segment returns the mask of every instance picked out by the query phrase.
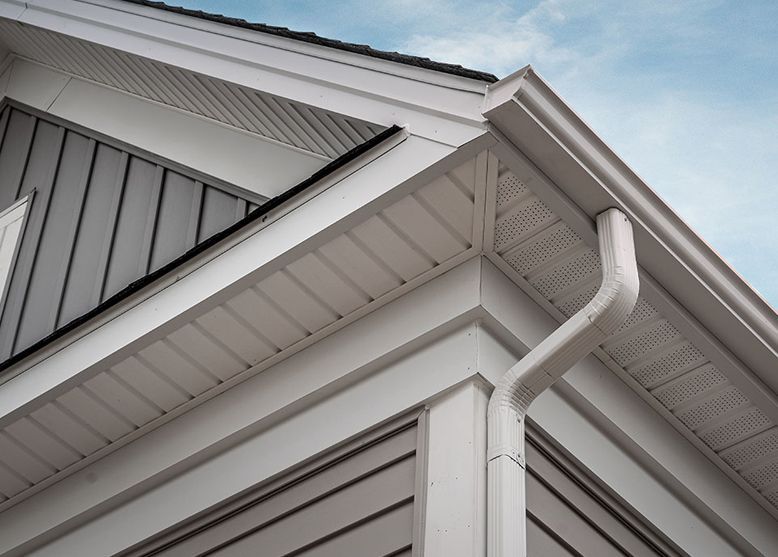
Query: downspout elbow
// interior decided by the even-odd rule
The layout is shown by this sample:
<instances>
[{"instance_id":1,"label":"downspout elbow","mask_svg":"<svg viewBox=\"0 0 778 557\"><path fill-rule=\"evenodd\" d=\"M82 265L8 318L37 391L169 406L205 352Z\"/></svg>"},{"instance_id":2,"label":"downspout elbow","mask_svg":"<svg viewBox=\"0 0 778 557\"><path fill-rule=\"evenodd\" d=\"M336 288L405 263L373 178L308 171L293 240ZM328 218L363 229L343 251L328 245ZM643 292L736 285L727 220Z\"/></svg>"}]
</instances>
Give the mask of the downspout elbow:
<instances>
[{"instance_id":1,"label":"downspout elbow","mask_svg":"<svg viewBox=\"0 0 778 557\"><path fill-rule=\"evenodd\" d=\"M489 557L517 557L525 555L524 524L525 519L524 492L524 420L529 407L536 397L549 387L576 363L586 356L623 323L636 304L639 287L638 273L631 225L625 215L617 209L610 209L597 216L600 257L603 277L600 289L589 303L545 339L508 371L497 383L489 401L487 418L488 502L488 537L487 544Z\"/></svg>"},{"instance_id":2,"label":"downspout elbow","mask_svg":"<svg viewBox=\"0 0 778 557\"><path fill-rule=\"evenodd\" d=\"M617 209L609 209L597 216L600 256L603 278L598 292L588 304L545 339L506 373L498 382L489 402L489 411L508 406L523 417L534 398L547 388L577 362L588 354L623 323L636 304L639 288L639 282L631 224L623 213Z\"/></svg>"}]
</instances>

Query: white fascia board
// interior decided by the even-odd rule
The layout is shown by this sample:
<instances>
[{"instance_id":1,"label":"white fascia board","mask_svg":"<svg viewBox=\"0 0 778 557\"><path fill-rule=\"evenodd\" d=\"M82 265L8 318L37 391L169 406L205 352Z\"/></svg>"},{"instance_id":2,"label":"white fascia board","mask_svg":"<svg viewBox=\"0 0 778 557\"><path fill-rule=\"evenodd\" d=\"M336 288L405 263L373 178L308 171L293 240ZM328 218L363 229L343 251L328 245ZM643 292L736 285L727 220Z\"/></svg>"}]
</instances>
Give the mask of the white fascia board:
<instances>
[{"instance_id":1,"label":"white fascia board","mask_svg":"<svg viewBox=\"0 0 778 557\"><path fill-rule=\"evenodd\" d=\"M424 541L419 553L427 557L486 557L486 458L486 417L488 398L491 387L480 376L456 386L430 403L426 419L428 447L427 452L427 471L424 516ZM480 339L485 334L480 327L475 330ZM483 353L479 345L478 352L479 365Z\"/></svg>"},{"instance_id":2,"label":"white fascia board","mask_svg":"<svg viewBox=\"0 0 778 557\"><path fill-rule=\"evenodd\" d=\"M36 545L22 546L2 555L9 557L58 557L69 555L96 557L115 554L168 527L232 496L363 432L420 405L450 385L457 376L467 376L464 358L475 354L474 345L466 343L468 331L473 339L472 329L468 328L432 343L404 359L389 364L331 396L304 408L254 435L249 439L145 492L117 508L96 510L93 520L40 548ZM344 419L344 409L354 408L348 419ZM430 374L419 374L419 368L431 370Z\"/></svg>"},{"instance_id":3,"label":"white fascia board","mask_svg":"<svg viewBox=\"0 0 778 557\"><path fill-rule=\"evenodd\" d=\"M639 262L642 268L667 290L672 297L755 373L774 392L778 392L778 377L774 372L778 359L778 330L775 311L663 202L564 102L532 69L528 68L491 86L485 100L484 115L496 129L502 145L525 156L567 199L567 203L586 215L591 223L595 215L610 207L617 207L628 215L633 225ZM573 225L586 241L591 241L591 225L582 227Z\"/></svg>"},{"instance_id":4,"label":"white fascia board","mask_svg":"<svg viewBox=\"0 0 778 557\"><path fill-rule=\"evenodd\" d=\"M104 515L64 538L69 543L97 542L125 545L102 547L91 554L83 544L77 554L109 555L220 501L356 433L417 404L476 373L476 333L473 321L479 317L481 259L474 258L280 363L195 408L0 514L0 555L21 555L97 516ZM313 421L321 426L286 429L320 407L330 408L328 419ZM373 396L352 399L364 383L380 385ZM58 544L41 554L71 555L73 551ZM333 439L332 423L349 429L349 434ZM103 513L103 509L131 501L114 512ZM138 493L160 484L158 488L136 497Z\"/></svg>"},{"instance_id":5,"label":"white fascia board","mask_svg":"<svg viewBox=\"0 0 778 557\"><path fill-rule=\"evenodd\" d=\"M10 61L6 66L5 60L2 65L2 69L0 72L0 103L6 98L6 92L8 84L10 79L11 71L11 65Z\"/></svg>"},{"instance_id":6,"label":"white fascia board","mask_svg":"<svg viewBox=\"0 0 778 557\"><path fill-rule=\"evenodd\" d=\"M700 534L696 528L710 527L688 515L684 520L677 520L679 515L666 512L672 506L679 513L689 512L679 507L678 499L705 519L727 543L749 555L760 555L755 549L768 553L769 548L778 546L778 533L775 529L775 519L727 475L715 465L615 374L594 356L589 356L571 369L562 380L566 386L554 389L556 399L565 390L585 402L597 427L606 433L597 436L610 439L607 444L614 445L661 481L662 493L637 486L633 477L602 456L601 447L587 439L586 443L575 442L574 425L567 417L554 417L554 406L544 406L541 396L531 408L529 415L632 506L675 541L685 540L691 554L721 554L701 551L693 543ZM480 371L493 384L514 362L505 347L514 351L517 358L532 349L558 327L559 323L491 263L483 262L481 304L487 316L483 321L505 345L495 350L493 342L482 346L480 352L490 350L492 364ZM501 363L506 366L500 373Z\"/></svg>"},{"instance_id":7,"label":"white fascia board","mask_svg":"<svg viewBox=\"0 0 778 557\"><path fill-rule=\"evenodd\" d=\"M431 76L421 80L421 75L438 74L375 59L367 64L363 56L274 37L188 17L116 1L95 3L82 0L39 0L27 3L27 9L12 20L82 39L289 99L382 125L408 125L413 133L458 147L483 132L483 118L480 110L487 84L464 78L454 81L455 76ZM1 6L12 0L0 0Z\"/></svg>"},{"instance_id":8,"label":"white fascia board","mask_svg":"<svg viewBox=\"0 0 778 557\"><path fill-rule=\"evenodd\" d=\"M432 408L458 385L479 376L493 382L557 324L484 258L474 258L234 388L181 415L0 514L0 530L4 531L0 555L65 555L78 546L82 555L112 554L247 487L386 418L426 401ZM597 360L589 358L569 372L569 395L560 388L540 399L530 416L630 504L694 555L704 546L707 554L726 555L733 546L746 556L775 545L774 521ZM448 488L431 494L434 514L426 519L450 527L452 535L439 539L427 534L428 551L458 538L462 556L469 554L482 538L483 501L479 499L478 467L468 467L462 482L449 482ZM456 421L429 428L441 435L436 442L454 441ZM485 428L486 384L483 389L483 420L474 419L472 435ZM454 500L474 502L461 513L449 512ZM431 461L429 470L445 481L446 470ZM460 451L473 450L473 463L477 456L473 443L458 446Z\"/></svg>"},{"instance_id":9,"label":"white fascia board","mask_svg":"<svg viewBox=\"0 0 778 557\"><path fill-rule=\"evenodd\" d=\"M0 427L9 423L44 400L54 397L103 369L125 358L138 348L160 338L197 315L215 306L317 246L324 243L448 169L474 156L490 144L476 141L458 150L414 136L396 137L376 149L389 149L375 159L376 153L368 153L323 182L327 188L276 221L271 213L268 220L229 238L224 245L218 245L139 294L121 307L122 313L108 313L99 326L73 341L73 334L43 352L47 357L34 363L24 360L4 373L14 377L0 387Z\"/></svg>"},{"instance_id":10,"label":"white fascia board","mask_svg":"<svg viewBox=\"0 0 778 557\"><path fill-rule=\"evenodd\" d=\"M303 180L328 163L330 159L178 109L99 84L17 57L12 64L6 93L7 97L180 164L271 199Z\"/></svg>"}]
</instances>

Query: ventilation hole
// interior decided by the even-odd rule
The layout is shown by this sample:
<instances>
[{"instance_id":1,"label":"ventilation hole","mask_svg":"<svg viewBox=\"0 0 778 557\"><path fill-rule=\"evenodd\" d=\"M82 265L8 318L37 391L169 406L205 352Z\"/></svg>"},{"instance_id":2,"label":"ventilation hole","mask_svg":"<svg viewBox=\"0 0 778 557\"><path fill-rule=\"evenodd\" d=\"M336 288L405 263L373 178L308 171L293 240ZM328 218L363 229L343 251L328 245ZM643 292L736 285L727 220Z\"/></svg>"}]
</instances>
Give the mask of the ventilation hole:
<instances>
[{"instance_id":1,"label":"ventilation hole","mask_svg":"<svg viewBox=\"0 0 778 557\"><path fill-rule=\"evenodd\" d=\"M541 200L534 198L519 207L508 217L499 221L496 227L495 234L495 243L498 250L513 242L538 227L553 221L556 217L545 205Z\"/></svg>"},{"instance_id":2,"label":"ventilation hole","mask_svg":"<svg viewBox=\"0 0 778 557\"><path fill-rule=\"evenodd\" d=\"M772 504L776 507L778 507L778 491L776 491L765 495L765 498Z\"/></svg>"},{"instance_id":3,"label":"ventilation hole","mask_svg":"<svg viewBox=\"0 0 778 557\"><path fill-rule=\"evenodd\" d=\"M754 407L732 420L701 435L700 437L708 446L717 451L731 445L735 442L739 440L755 433L771 425L772 424L759 408Z\"/></svg>"},{"instance_id":4,"label":"ventilation hole","mask_svg":"<svg viewBox=\"0 0 778 557\"><path fill-rule=\"evenodd\" d=\"M550 228L551 232L533 241L525 247L507 257L506 261L519 273L523 276L562 252L581 242L580 237L563 223Z\"/></svg>"},{"instance_id":5,"label":"ventilation hole","mask_svg":"<svg viewBox=\"0 0 778 557\"><path fill-rule=\"evenodd\" d=\"M646 388L650 388L670 376L686 369L691 369L705 363L705 356L689 342L682 344L663 355L652 360L646 364L636 369L629 371L632 376Z\"/></svg>"},{"instance_id":6,"label":"ventilation hole","mask_svg":"<svg viewBox=\"0 0 778 557\"><path fill-rule=\"evenodd\" d=\"M703 425L749 402L745 395L737 389L733 387L725 390L701 404L679 415L679 419L688 427L694 431Z\"/></svg>"},{"instance_id":7,"label":"ventilation hole","mask_svg":"<svg viewBox=\"0 0 778 557\"><path fill-rule=\"evenodd\" d=\"M609 355L618 363L623 366L643 356L680 337L678 330L667 321L663 320L648 328L640 332L635 336L618 345L606 349Z\"/></svg>"},{"instance_id":8,"label":"ventilation hole","mask_svg":"<svg viewBox=\"0 0 778 557\"><path fill-rule=\"evenodd\" d=\"M634 326L657 316L658 314L657 310L650 304L642 298L639 298L633 310L622 325L616 330L614 334L618 334L629 329Z\"/></svg>"},{"instance_id":9,"label":"ventilation hole","mask_svg":"<svg viewBox=\"0 0 778 557\"><path fill-rule=\"evenodd\" d=\"M699 370L685 377L681 380L652 393L666 408L671 409L685 403L695 397L725 383L726 379L712 364L708 364Z\"/></svg>"},{"instance_id":10,"label":"ventilation hole","mask_svg":"<svg viewBox=\"0 0 778 557\"><path fill-rule=\"evenodd\" d=\"M582 309L596 294L599 289L599 283L595 283L584 290L583 290L571 297L566 299L556 307L567 317L570 317Z\"/></svg>"},{"instance_id":11,"label":"ventilation hole","mask_svg":"<svg viewBox=\"0 0 778 557\"><path fill-rule=\"evenodd\" d=\"M535 279L531 283L545 298L549 299L585 279L589 278L600 269L600 260L598 254L592 250L587 251L571 259L556 267L550 272Z\"/></svg>"},{"instance_id":12,"label":"ventilation hole","mask_svg":"<svg viewBox=\"0 0 778 557\"><path fill-rule=\"evenodd\" d=\"M774 461L749 472L743 476L749 484L757 489L760 489L778 480L778 461Z\"/></svg>"},{"instance_id":13,"label":"ventilation hole","mask_svg":"<svg viewBox=\"0 0 778 557\"><path fill-rule=\"evenodd\" d=\"M745 444L726 451L720 455L728 465L736 469L740 469L752 462L770 454L778 454L778 428L771 430L764 435L758 436Z\"/></svg>"},{"instance_id":14,"label":"ventilation hole","mask_svg":"<svg viewBox=\"0 0 778 557\"><path fill-rule=\"evenodd\" d=\"M499 179L496 199L498 214L505 205L510 203L514 200L523 196L528 192L527 188L516 176L511 173L507 173Z\"/></svg>"}]
</instances>

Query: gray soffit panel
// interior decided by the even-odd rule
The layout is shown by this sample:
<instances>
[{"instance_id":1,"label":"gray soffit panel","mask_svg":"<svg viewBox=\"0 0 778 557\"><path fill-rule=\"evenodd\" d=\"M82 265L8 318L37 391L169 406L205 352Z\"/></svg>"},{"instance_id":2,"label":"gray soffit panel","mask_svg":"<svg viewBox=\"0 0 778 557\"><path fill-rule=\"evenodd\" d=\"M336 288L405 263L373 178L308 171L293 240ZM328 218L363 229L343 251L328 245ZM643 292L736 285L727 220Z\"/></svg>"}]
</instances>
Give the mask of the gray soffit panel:
<instances>
[{"instance_id":1,"label":"gray soffit panel","mask_svg":"<svg viewBox=\"0 0 778 557\"><path fill-rule=\"evenodd\" d=\"M73 75L220 122L305 151L333 159L380 133L384 127L282 98L78 39L0 18L0 38L11 51L23 57L69 73Z\"/></svg>"},{"instance_id":2,"label":"gray soffit panel","mask_svg":"<svg viewBox=\"0 0 778 557\"><path fill-rule=\"evenodd\" d=\"M10 279L0 321L0 371L8 367L124 299L287 200L400 130L392 127L336 159L299 184L270 200L209 177L16 103L9 103L0 114L0 206L5 206L35 190L13 275Z\"/></svg>"},{"instance_id":3,"label":"gray soffit panel","mask_svg":"<svg viewBox=\"0 0 778 557\"><path fill-rule=\"evenodd\" d=\"M253 555L260 546L262 556L307 555L340 557L370 555L410 555L414 540L414 516L420 509L424 459L416 456L425 449L417 418L410 416L365 434L350 442L254 488L234 501L223 503L200 516L122 553L124 557L211 555Z\"/></svg>"}]
</instances>

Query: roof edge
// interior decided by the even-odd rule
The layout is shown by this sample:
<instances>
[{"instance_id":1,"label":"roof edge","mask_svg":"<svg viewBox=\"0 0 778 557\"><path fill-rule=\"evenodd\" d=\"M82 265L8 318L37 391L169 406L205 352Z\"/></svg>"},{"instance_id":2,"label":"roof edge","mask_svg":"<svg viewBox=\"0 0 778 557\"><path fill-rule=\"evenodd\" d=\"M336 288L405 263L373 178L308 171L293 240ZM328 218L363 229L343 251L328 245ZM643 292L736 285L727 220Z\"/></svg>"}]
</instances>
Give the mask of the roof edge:
<instances>
[{"instance_id":1,"label":"roof edge","mask_svg":"<svg viewBox=\"0 0 778 557\"><path fill-rule=\"evenodd\" d=\"M263 221L270 212L283 206L337 171L406 129L399 126L392 126L365 142L357 146L326 165L304 180L281 194L265 202L245 217L222 231L212 235L169 263L133 282L91 310L69 322L34 344L0 363L0 374L16 364L34 354L56 340L73 331L107 310L117 305L134 294L174 271L178 268L214 246L238 233L258 221Z\"/></svg>"},{"instance_id":2,"label":"roof edge","mask_svg":"<svg viewBox=\"0 0 778 557\"><path fill-rule=\"evenodd\" d=\"M186 16L294 40L367 56L424 69L435 71L484 82L491 83L497 82L498 78L490 73L464 67L460 65L435 61L428 58L423 57L376 49L367 45L353 43L322 37L312 32L304 32L296 31L283 27L251 22L243 19L168 4L164 2L152 0L122 0L123 2L157 9Z\"/></svg>"},{"instance_id":3,"label":"roof edge","mask_svg":"<svg viewBox=\"0 0 778 557\"><path fill-rule=\"evenodd\" d=\"M735 314L752 328L774 351L778 352L778 332L772 324L778 317L774 308L724 260L634 171L620 158L533 68L528 67L489 87L486 98L484 116L493 121L505 103L513 103L528 112L564 145L566 149L596 173L610 189L609 193L620 201L646 225L662 242L671 251L694 272L695 276ZM508 95L501 89L505 82L513 82ZM492 93L496 89L501 91L497 100Z\"/></svg>"}]
</instances>

